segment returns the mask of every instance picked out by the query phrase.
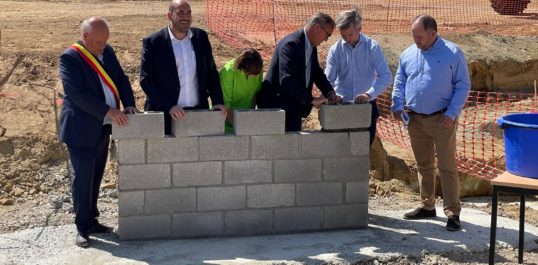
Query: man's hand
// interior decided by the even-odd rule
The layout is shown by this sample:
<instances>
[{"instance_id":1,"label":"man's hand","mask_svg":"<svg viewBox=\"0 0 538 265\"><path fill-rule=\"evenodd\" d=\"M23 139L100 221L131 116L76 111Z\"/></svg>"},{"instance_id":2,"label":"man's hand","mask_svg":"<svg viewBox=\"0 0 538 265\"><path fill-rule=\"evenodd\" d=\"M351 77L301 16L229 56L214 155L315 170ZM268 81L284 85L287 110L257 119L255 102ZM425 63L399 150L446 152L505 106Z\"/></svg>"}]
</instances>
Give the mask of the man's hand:
<instances>
[{"instance_id":1,"label":"man's hand","mask_svg":"<svg viewBox=\"0 0 538 265\"><path fill-rule=\"evenodd\" d=\"M450 128L454 123L454 121L449 117L445 115L443 115L443 116L439 121L439 125L442 127Z\"/></svg>"},{"instance_id":2,"label":"man's hand","mask_svg":"<svg viewBox=\"0 0 538 265\"><path fill-rule=\"evenodd\" d=\"M317 108L321 108L319 107L323 104L327 104L328 103L328 99L322 96L316 98L314 98L312 102L312 105Z\"/></svg>"},{"instance_id":3,"label":"man's hand","mask_svg":"<svg viewBox=\"0 0 538 265\"><path fill-rule=\"evenodd\" d=\"M108 117L117 125L121 127L122 126L126 126L128 122L128 118L126 114L115 108L110 107L106 115Z\"/></svg>"},{"instance_id":4,"label":"man's hand","mask_svg":"<svg viewBox=\"0 0 538 265\"><path fill-rule=\"evenodd\" d=\"M169 113L174 120L180 120L184 118L185 116L185 112L182 108L177 105L174 105L169 111Z\"/></svg>"},{"instance_id":5,"label":"man's hand","mask_svg":"<svg viewBox=\"0 0 538 265\"><path fill-rule=\"evenodd\" d=\"M224 105L220 104L217 105L214 105L211 110L215 110L220 109L222 111L222 115L227 118L228 110Z\"/></svg>"},{"instance_id":6,"label":"man's hand","mask_svg":"<svg viewBox=\"0 0 538 265\"><path fill-rule=\"evenodd\" d=\"M394 111L396 112L392 112L392 117L397 120L400 121L402 121L401 115L402 113L402 111Z\"/></svg>"},{"instance_id":7,"label":"man's hand","mask_svg":"<svg viewBox=\"0 0 538 265\"><path fill-rule=\"evenodd\" d=\"M130 106L124 108L124 113L127 114L134 114L139 113L139 111L136 107Z\"/></svg>"},{"instance_id":8,"label":"man's hand","mask_svg":"<svg viewBox=\"0 0 538 265\"><path fill-rule=\"evenodd\" d=\"M360 104L368 103L371 99L370 95L366 94L368 93L364 93L356 96L353 103Z\"/></svg>"},{"instance_id":9,"label":"man's hand","mask_svg":"<svg viewBox=\"0 0 538 265\"><path fill-rule=\"evenodd\" d=\"M341 103L342 97L337 95L336 94L334 91L330 91L328 95L328 104L334 105L337 104Z\"/></svg>"}]
</instances>

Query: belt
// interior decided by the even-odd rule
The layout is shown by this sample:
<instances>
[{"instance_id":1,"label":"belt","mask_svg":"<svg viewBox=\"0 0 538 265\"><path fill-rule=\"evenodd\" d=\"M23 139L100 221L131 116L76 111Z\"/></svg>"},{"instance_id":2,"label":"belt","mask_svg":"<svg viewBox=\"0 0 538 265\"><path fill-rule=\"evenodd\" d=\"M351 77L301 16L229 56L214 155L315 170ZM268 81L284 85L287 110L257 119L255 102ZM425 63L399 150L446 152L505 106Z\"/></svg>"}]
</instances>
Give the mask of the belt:
<instances>
[{"instance_id":1,"label":"belt","mask_svg":"<svg viewBox=\"0 0 538 265\"><path fill-rule=\"evenodd\" d=\"M407 110L408 114L413 115L418 115L424 117L429 117L440 114L445 114L443 113L447 111L447 108L444 108L442 109L429 114L426 114L415 112L409 109Z\"/></svg>"}]
</instances>

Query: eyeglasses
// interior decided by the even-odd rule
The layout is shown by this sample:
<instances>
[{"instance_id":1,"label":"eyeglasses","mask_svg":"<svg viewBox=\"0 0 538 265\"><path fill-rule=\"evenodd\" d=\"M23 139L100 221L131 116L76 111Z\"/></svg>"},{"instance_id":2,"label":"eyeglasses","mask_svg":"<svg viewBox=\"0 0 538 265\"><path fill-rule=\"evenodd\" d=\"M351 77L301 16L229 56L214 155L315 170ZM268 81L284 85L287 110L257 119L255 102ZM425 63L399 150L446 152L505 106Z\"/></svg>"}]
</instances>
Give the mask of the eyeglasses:
<instances>
[{"instance_id":1,"label":"eyeglasses","mask_svg":"<svg viewBox=\"0 0 538 265\"><path fill-rule=\"evenodd\" d=\"M321 24L318 24L322 30L326 33L327 37L327 39L331 37L332 34L327 31Z\"/></svg>"}]
</instances>

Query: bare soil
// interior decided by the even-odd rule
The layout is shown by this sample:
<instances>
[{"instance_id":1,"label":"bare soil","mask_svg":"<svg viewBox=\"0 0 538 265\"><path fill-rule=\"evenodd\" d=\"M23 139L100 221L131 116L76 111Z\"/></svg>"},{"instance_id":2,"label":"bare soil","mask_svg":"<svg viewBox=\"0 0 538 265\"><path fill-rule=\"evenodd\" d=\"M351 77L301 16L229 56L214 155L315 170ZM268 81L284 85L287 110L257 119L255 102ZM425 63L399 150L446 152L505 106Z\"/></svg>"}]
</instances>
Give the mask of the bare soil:
<instances>
[{"instance_id":1,"label":"bare soil","mask_svg":"<svg viewBox=\"0 0 538 265\"><path fill-rule=\"evenodd\" d=\"M142 110L144 95L138 83L141 41L144 36L166 26L167 1L22 1L0 1L0 227L0 234L33 227L68 224L73 222L69 175L66 149L58 140L58 101L63 93L58 76L58 57L65 48L78 39L78 25L83 19L95 15L101 15L109 21L111 30L110 44L114 47L135 91L138 107ZM473 82L490 82L489 88L501 83L497 77L499 72L516 68L520 72L504 78L511 84L511 80L526 80L537 76L538 46L536 37L512 37L495 35L489 34L456 35L451 38L462 46L471 62L482 67ZM391 209L414 208L418 202L417 187L409 184L415 174L412 154L397 147L385 144L374 151L370 161L381 164L390 169L385 172L379 167L371 172L370 195L370 207ZM108 164L102 187L100 205L101 219L105 224L117 226L117 165L113 161ZM487 253L470 254L461 258L448 255L426 254L420 261L406 258L378 263L395 264L450 264L486 263ZM219 67L238 54L239 50L227 45L210 32L210 36L216 61ZM395 52L386 52L393 71L397 62L397 55L406 45L402 44L400 35L383 35L378 38L383 46ZM204 0L191 1L194 17L194 26L206 28L203 18L204 10ZM508 198L501 207L500 215L518 219L518 210ZM315 110L305 122L305 127L312 129L320 128ZM538 211L528 208L526 218L529 223L538 225ZM500 254L508 265L516 260L513 251L501 250ZM538 252L526 252L527 260L538 260ZM488 212L489 206L477 207ZM529 28L529 33L535 32L536 28ZM479 76L488 76L491 80L483 79ZM526 28L517 28L519 34ZM503 33L508 31L503 27Z\"/></svg>"}]
</instances>

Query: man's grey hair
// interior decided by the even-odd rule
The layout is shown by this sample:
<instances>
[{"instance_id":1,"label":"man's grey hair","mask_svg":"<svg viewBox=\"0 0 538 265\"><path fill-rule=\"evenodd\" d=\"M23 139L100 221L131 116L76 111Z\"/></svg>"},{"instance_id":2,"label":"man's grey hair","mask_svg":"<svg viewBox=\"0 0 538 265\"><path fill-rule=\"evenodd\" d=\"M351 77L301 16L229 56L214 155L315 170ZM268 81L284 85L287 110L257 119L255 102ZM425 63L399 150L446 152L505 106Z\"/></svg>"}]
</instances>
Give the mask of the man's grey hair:
<instances>
[{"instance_id":1,"label":"man's grey hair","mask_svg":"<svg viewBox=\"0 0 538 265\"><path fill-rule=\"evenodd\" d=\"M328 27L334 28L335 27L335 23L331 16L328 15L328 14L321 12L319 12L309 18L306 24L308 26L312 26L316 24L318 24L321 26L325 27L330 26Z\"/></svg>"},{"instance_id":2,"label":"man's grey hair","mask_svg":"<svg viewBox=\"0 0 538 265\"><path fill-rule=\"evenodd\" d=\"M80 32L83 33L90 33L92 32L94 23L97 21L104 23L108 29L108 22L103 18L93 17L83 21L80 25Z\"/></svg>"},{"instance_id":3,"label":"man's grey hair","mask_svg":"<svg viewBox=\"0 0 538 265\"><path fill-rule=\"evenodd\" d=\"M336 19L336 27L340 30L345 30L351 27L361 26L362 22L362 18L361 13L357 8L353 8L353 9L340 12Z\"/></svg>"}]
</instances>

